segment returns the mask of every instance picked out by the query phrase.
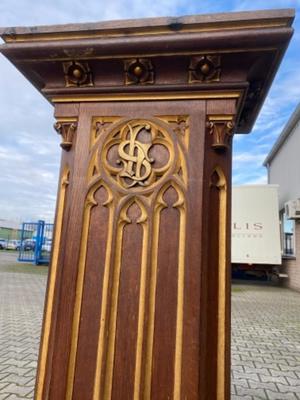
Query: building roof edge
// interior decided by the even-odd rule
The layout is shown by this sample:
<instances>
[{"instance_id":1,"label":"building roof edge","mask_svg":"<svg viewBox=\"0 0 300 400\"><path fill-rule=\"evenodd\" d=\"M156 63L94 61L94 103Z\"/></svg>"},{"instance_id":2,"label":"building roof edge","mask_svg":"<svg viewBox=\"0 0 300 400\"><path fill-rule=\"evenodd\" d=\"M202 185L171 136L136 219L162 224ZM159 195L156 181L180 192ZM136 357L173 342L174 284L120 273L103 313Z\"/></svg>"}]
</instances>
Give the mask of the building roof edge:
<instances>
[{"instance_id":1,"label":"building roof edge","mask_svg":"<svg viewBox=\"0 0 300 400\"><path fill-rule=\"evenodd\" d=\"M267 166L271 162L286 140L293 130L295 126L300 119L300 103L299 103L286 124L281 133L274 144L272 148L268 154L264 162L263 161L263 166Z\"/></svg>"}]
</instances>

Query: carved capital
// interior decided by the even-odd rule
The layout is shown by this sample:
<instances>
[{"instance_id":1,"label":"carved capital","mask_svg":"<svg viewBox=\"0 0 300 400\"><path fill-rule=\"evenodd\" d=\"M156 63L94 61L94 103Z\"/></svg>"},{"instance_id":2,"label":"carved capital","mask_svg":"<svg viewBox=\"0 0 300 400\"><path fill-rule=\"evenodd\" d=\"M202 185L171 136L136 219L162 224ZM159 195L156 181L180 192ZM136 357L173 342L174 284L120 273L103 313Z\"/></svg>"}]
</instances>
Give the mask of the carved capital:
<instances>
[{"instance_id":1,"label":"carved capital","mask_svg":"<svg viewBox=\"0 0 300 400\"><path fill-rule=\"evenodd\" d=\"M221 57L218 55L204 55L197 57L192 57L189 68L189 83L197 83L202 82L206 83L211 82L215 82L220 80L221 68Z\"/></svg>"},{"instance_id":2,"label":"carved capital","mask_svg":"<svg viewBox=\"0 0 300 400\"><path fill-rule=\"evenodd\" d=\"M70 61L72 62L64 62L63 67L65 79L65 83L66 87L82 87L93 86L92 74L88 63L86 62Z\"/></svg>"},{"instance_id":3,"label":"carved capital","mask_svg":"<svg viewBox=\"0 0 300 400\"><path fill-rule=\"evenodd\" d=\"M231 147L232 138L234 133L234 126L233 117L224 116L217 117L219 116L209 116L206 125L209 134L212 135L212 148L218 151L223 151Z\"/></svg>"},{"instance_id":4,"label":"carved capital","mask_svg":"<svg viewBox=\"0 0 300 400\"><path fill-rule=\"evenodd\" d=\"M152 63L149 59L139 58L135 58L137 59L124 60L125 82L126 85L139 84L154 84L154 71Z\"/></svg>"},{"instance_id":5,"label":"carved capital","mask_svg":"<svg viewBox=\"0 0 300 400\"><path fill-rule=\"evenodd\" d=\"M62 135L62 141L60 145L65 151L69 151L71 148L73 143L73 139L77 129L77 124L76 120L72 121L60 121L54 124L54 127L58 134Z\"/></svg>"}]
</instances>

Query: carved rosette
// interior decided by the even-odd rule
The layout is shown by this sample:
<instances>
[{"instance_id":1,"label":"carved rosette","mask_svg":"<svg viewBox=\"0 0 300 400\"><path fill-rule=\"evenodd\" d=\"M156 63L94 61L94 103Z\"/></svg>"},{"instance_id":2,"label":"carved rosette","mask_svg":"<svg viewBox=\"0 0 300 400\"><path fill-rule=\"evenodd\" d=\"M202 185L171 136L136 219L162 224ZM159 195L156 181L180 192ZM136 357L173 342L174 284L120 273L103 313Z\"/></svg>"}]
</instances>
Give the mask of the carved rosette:
<instances>
[{"instance_id":1,"label":"carved rosette","mask_svg":"<svg viewBox=\"0 0 300 400\"><path fill-rule=\"evenodd\" d=\"M121 188L126 189L134 188L135 189L148 187L155 183L170 170L174 160L174 151L173 142L166 131L152 122L145 120L129 120L120 127L109 134L101 154L101 162L108 176L114 180Z\"/></svg>"},{"instance_id":2,"label":"carved rosette","mask_svg":"<svg viewBox=\"0 0 300 400\"><path fill-rule=\"evenodd\" d=\"M234 126L233 117L227 118L210 117L206 124L208 132L212 137L212 148L218 151L223 151L231 147L232 138L234 133Z\"/></svg>"},{"instance_id":3,"label":"carved rosette","mask_svg":"<svg viewBox=\"0 0 300 400\"><path fill-rule=\"evenodd\" d=\"M189 68L189 80L188 78L189 83L197 83L202 82L206 83L211 82L215 82L220 80L221 70L221 57L218 55L203 55L205 56L193 57L192 56Z\"/></svg>"},{"instance_id":4,"label":"carved rosette","mask_svg":"<svg viewBox=\"0 0 300 400\"><path fill-rule=\"evenodd\" d=\"M54 127L58 134L62 135L62 141L60 145L65 151L69 151L71 149L73 142L74 136L76 132L77 128L77 123L74 119L74 121L60 121L54 124Z\"/></svg>"},{"instance_id":5,"label":"carved rosette","mask_svg":"<svg viewBox=\"0 0 300 400\"><path fill-rule=\"evenodd\" d=\"M138 58L136 59L124 60L125 82L126 85L141 84L154 84L154 69L152 63L149 59Z\"/></svg>"},{"instance_id":6,"label":"carved rosette","mask_svg":"<svg viewBox=\"0 0 300 400\"><path fill-rule=\"evenodd\" d=\"M92 72L91 71L88 63L86 62L70 61L72 62L64 62L63 67L65 79L65 87L82 87L93 86Z\"/></svg>"}]
</instances>

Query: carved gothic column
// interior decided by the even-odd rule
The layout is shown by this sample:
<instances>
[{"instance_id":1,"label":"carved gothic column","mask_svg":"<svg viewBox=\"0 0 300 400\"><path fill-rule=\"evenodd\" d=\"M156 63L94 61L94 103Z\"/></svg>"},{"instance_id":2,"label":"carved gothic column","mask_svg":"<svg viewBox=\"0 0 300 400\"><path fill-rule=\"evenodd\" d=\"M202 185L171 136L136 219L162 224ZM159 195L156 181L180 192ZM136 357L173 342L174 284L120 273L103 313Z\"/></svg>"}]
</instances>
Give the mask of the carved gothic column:
<instances>
[{"instance_id":1,"label":"carved gothic column","mask_svg":"<svg viewBox=\"0 0 300 400\"><path fill-rule=\"evenodd\" d=\"M62 157L51 265L48 282L35 396L37 400L230 400L230 248L231 158L233 134L250 132L292 33L293 12L289 10L274 11L97 23L93 24L3 29L0 33L5 43L0 49L55 107L56 129L61 136Z\"/></svg>"}]
</instances>

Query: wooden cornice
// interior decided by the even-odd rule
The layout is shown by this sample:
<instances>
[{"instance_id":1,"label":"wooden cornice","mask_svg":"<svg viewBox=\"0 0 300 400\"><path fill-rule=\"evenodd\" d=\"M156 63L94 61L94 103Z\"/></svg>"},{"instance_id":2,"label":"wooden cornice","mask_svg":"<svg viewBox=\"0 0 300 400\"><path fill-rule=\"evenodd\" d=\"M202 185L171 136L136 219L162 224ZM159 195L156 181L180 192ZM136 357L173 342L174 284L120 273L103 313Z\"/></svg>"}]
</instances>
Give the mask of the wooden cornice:
<instances>
[{"instance_id":1,"label":"wooden cornice","mask_svg":"<svg viewBox=\"0 0 300 400\"><path fill-rule=\"evenodd\" d=\"M1 52L22 72L51 103L60 102L92 101L114 95L119 100L118 94L140 99L147 95L154 97L164 97L167 92L191 93L198 93L201 99L206 91L224 96L225 87L228 92L240 90L238 114L235 131L245 133L250 131L261 107L293 32L292 25L295 10L283 9L279 10L203 15L174 18L154 18L138 20L112 21L87 24L75 24L37 27L17 27L0 29L0 35L5 42L0 48Z\"/></svg>"}]
</instances>

